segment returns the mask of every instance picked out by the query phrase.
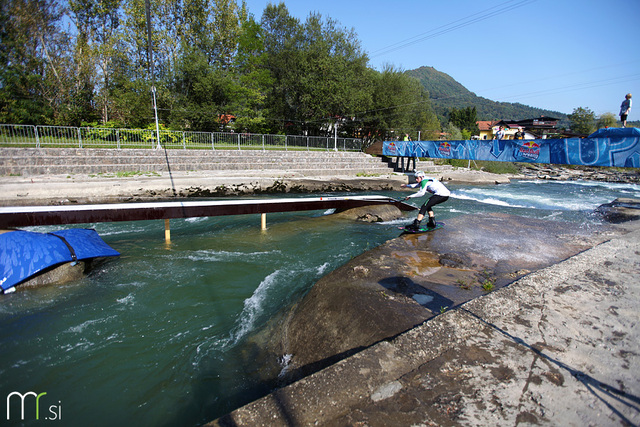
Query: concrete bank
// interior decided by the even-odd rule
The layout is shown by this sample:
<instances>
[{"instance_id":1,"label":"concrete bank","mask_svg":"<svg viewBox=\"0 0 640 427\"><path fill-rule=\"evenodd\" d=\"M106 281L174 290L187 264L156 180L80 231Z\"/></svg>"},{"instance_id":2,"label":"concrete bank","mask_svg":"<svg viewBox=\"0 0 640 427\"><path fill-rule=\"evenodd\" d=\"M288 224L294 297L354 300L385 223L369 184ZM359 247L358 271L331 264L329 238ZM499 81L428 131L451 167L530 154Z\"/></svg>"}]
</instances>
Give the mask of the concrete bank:
<instances>
[{"instance_id":1,"label":"concrete bank","mask_svg":"<svg viewBox=\"0 0 640 427\"><path fill-rule=\"evenodd\" d=\"M409 182L405 174L393 173L359 176L355 174L344 173L325 177L309 177L286 170L268 171L212 171L156 172L129 174L77 174L21 176L0 176L0 206L43 205L53 205L83 203L105 203L135 201L155 201L176 198L233 196L260 193L304 193L400 190L400 184ZM438 176L449 182L459 182L479 184L507 183L511 177L467 170L452 170Z\"/></svg>"},{"instance_id":2,"label":"concrete bank","mask_svg":"<svg viewBox=\"0 0 640 427\"><path fill-rule=\"evenodd\" d=\"M530 274L503 288L450 310L390 340L385 340L331 366L245 406L209 424L223 426L361 425L378 426L401 425L445 426L528 425L568 425L611 426L640 424L640 310L640 223L635 221L626 225L631 232L598 245L562 262Z\"/></svg>"}]
</instances>

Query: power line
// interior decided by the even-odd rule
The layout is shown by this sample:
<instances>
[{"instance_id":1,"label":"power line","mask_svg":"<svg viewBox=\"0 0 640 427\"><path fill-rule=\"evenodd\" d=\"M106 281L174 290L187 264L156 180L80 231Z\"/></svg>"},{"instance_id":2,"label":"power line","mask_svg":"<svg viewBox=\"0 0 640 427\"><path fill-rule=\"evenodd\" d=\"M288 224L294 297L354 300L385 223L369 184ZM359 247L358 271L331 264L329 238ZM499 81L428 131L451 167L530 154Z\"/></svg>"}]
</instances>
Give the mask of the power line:
<instances>
[{"instance_id":1,"label":"power line","mask_svg":"<svg viewBox=\"0 0 640 427\"><path fill-rule=\"evenodd\" d=\"M530 4L537 0L510 0L508 1L465 17L436 28L429 31L409 38L372 52L371 58L381 56L409 46L438 36L490 18ZM508 4L516 2L510 5Z\"/></svg>"},{"instance_id":2,"label":"power line","mask_svg":"<svg viewBox=\"0 0 640 427\"><path fill-rule=\"evenodd\" d=\"M507 96L506 99L552 95L561 93L587 89L632 81L640 79L640 73L634 74L587 82L578 83L571 85L541 90L525 93Z\"/></svg>"}]
</instances>

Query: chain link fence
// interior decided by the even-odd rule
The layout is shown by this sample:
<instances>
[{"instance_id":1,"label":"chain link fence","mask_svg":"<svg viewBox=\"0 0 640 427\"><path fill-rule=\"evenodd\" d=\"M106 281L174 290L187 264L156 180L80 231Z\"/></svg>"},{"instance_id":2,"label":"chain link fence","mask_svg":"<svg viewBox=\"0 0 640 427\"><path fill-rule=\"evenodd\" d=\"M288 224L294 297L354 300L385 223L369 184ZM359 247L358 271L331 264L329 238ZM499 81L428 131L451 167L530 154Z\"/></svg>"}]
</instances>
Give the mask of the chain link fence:
<instances>
[{"instance_id":1,"label":"chain link fence","mask_svg":"<svg viewBox=\"0 0 640 427\"><path fill-rule=\"evenodd\" d=\"M150 149L159 147L169 149L201 149L214 150L218 149L259 150L316 150L363 151L362 140L353 138L340 138L311 136L210 132L199 132L160 130L158 134L155 130L137 129L86 128L72 127L0 124L0 146L9 147L52 148L122 148Z\"/></svg>"}]
</instances>

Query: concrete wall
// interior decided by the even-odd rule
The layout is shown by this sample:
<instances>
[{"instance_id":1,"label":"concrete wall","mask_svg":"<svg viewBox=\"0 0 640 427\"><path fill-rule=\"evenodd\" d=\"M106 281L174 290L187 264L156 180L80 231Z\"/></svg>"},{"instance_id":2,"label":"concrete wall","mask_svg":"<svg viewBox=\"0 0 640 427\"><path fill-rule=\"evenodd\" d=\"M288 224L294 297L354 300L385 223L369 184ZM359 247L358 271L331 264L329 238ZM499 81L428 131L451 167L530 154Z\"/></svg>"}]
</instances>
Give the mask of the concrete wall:
<instances>
[{"instance_id":1,"label":"concrete wall","mask_svg":"<svg viewBox=\"0 0 640 427\"><path fill-rule=\"evenodd\" d=\"M344 175L391 173L392 169L379 158L360 152L320 151L205 150L101 149L57 148L0 148L0 176L28 176L50 174L89 174L129 172L202 171L256 171L285 170L304 175L322 176L338 173Z\"/></svg>"}]
</instances>

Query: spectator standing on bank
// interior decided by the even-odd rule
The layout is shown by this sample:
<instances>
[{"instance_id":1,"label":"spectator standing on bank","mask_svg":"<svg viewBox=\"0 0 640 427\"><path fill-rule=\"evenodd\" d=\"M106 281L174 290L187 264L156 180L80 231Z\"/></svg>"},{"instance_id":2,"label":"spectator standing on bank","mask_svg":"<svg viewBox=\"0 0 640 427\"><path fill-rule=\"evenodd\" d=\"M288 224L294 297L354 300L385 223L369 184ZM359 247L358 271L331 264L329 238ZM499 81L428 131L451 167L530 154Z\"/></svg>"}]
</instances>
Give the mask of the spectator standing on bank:
<instances>
[{"instance_id":1,"label":"spectator standing on bank","mask_svg":"<svg viewBox=\"0 0 640 427\"><path fill-rule=\"evenodd\" d=\"M523 139L523 136L520 129L519 128L515 134L514 139L519 140L519 139Z\"/></svg>"},{"instance_id":2,"label":"spectator standing on bank","mask_svg":"<svg viewBox=\"0 0 640 427\"><path fill-rule=\"evenodd\" d=\"M625 100L622 102L620 110L620 116L622 123L622 127L626 127L627 118L631 108L632 104L632 95L633 94L629 93L625 96Z\"/></svg>"}]
</instances>

